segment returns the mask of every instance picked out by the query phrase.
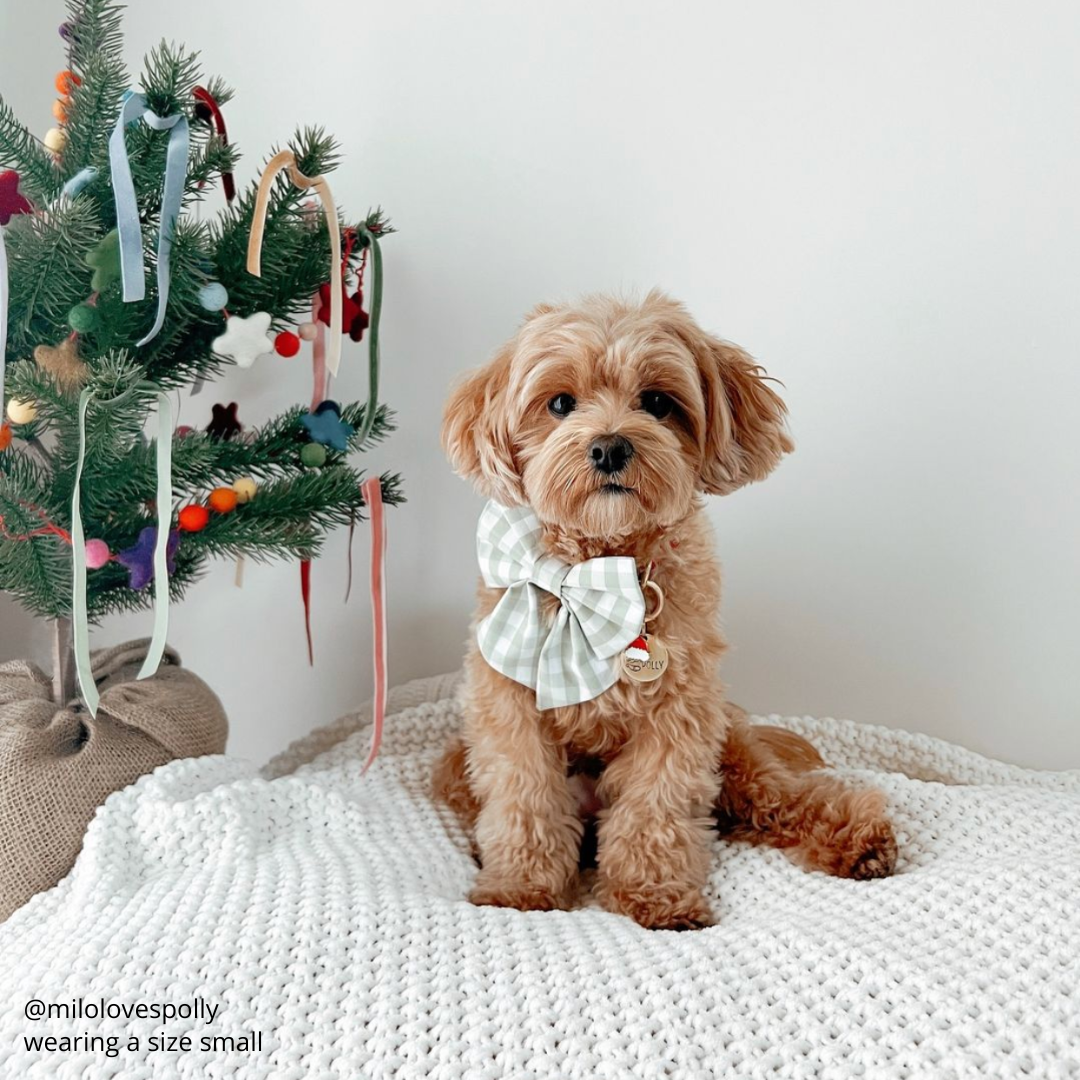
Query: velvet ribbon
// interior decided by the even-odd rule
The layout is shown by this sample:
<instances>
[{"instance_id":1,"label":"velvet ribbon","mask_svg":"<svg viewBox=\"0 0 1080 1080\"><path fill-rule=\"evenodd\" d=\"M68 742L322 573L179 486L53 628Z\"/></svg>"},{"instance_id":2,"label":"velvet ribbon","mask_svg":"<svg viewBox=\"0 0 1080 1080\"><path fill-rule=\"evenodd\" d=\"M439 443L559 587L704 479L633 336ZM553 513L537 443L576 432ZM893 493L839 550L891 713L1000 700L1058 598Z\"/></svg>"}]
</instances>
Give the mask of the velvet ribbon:
<instances>
[{"instance_id":1,"label":"velvet ribbon","mask_svg":"<svg viewBox=\"0 0 1080 1080\"><path fill-rule=\"evenodd\" d=\"M9 290L8 264L4 236L4 227L0 225L0 414L4 411L5 400L4 396L6 365L6 354L8 323ZM4 416L0 415L0 422L1 424Z\"/></svg>"},{"instance_id":2,"label":"velvet ribbon","mask_svg":"<svg viewBox=\"0 0 1080 1080\"><path fill-rule=\"evenodd\" d=\"M125 128L141 119L154 130L169 131L157 252L157 277L158 299L155 321L150 330L136 345L143 346L156 336L164 324L170 284L170 257L175 227L180 214L189 152L189 130L187 117L179 113L162 118L148 108L144 95L128 90L109 142L110 163L120 245L121 276L124 302L141 301L145 296L142 242L139 212L125 139Z\"/></svg>"},{"instance_id":3,"label":"velvet ribbon","mask_svg":"<svg viewBox=\"0 0 1080 1080\"><path fill-rule=\"evenodd\" d=\"M294 153L284 149L270 159L259 183L254 210L247 255L247 271L257 277L261 277L261 249L272 182L279 172L287 170L293 185L302 190L314 190L321 201L326 218L331 247L331 282L335 282L340 273L341 255L341 234L336 209L329 186L323 176L308 177L299 170ZM336 375L340 366L341 348L342 297L340 288L331 288L330 326L338 331L331 332L327 360L327 368L331 375Z\"/></svg>"},{"instance_id":4,"label":"velvet ribbon","mask_svg":"<svg viewBox=\"0 0 1080 1080\"><path fill-rule=\"evenodd\" d=\"M368 756L362 770L366 773L378 754L383 734L388 682L388 647L385 596L385 561L387 537L380 478L376 476L365 479L361 486L361 491L369 510L372 534L370 578L373 630L373 652L374 684L372 722L372 734Z\"/></svg>"},{"instance_id":5,"label":"velvet ribbon","mask_svg":"<svg viewBox=\"0 0 1080 1080\"><path fill-rule=\"evenodd\" d=\"M158 408L156 474L156 496L157 530L154 553L154 623L151 644L137 678L145 679L157 671L166 646L169 612L168 544L172 497L171 468L172 427L173 423L171 398L160 390L157 394ZM90 388L83 388L78 405L78 451L71 508L71 534L73 575L72 606L73 640L76 672L84 703L92 715L96 715L100 696L94 679L90 655L87 589L86 543L81 510L81 483L86 451L85 416L94 394ZM116 400L117 405L140 389L156 389L150 384L136 384Z\"/></svg>"}]
</instances>

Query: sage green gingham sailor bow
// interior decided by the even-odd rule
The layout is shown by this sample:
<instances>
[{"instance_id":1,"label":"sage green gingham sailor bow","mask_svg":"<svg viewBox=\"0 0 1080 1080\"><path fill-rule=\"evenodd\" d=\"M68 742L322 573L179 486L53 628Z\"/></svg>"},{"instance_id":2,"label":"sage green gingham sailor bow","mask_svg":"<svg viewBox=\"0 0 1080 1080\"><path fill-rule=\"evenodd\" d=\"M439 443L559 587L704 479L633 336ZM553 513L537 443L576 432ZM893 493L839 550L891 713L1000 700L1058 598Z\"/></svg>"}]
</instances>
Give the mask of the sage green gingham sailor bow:
<instances>
[{"instance_id":1,"label":"sage green gingham sailor bow","mask_svg":"<svg viewBox=\"0 0 1080 1080\"><path fill-rule=\"evenodd\" d=\"M484 659L498 672L535 690L539 710L575 704L598 697L618 680L620 654L640 633L646 606L633 558L617 556L595 558L573 565L544 553L540 545L542 526L529 507L506 507L490 500L481 514L477 535L478 558L483 579L489 587L507 589L494 609L478 626L478 643ZM560 603L553 620L543 614L542 591L556 596Z\"/></svg>"}]
</instances>

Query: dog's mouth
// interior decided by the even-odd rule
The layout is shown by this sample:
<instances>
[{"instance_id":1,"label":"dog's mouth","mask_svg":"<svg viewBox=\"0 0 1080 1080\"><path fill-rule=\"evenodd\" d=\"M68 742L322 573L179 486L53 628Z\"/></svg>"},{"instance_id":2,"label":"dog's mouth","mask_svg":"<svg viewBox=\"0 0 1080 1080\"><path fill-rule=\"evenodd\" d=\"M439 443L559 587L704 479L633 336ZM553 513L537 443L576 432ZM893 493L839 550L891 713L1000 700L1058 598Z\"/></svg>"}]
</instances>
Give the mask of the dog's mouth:
<instances>
[{"instance_id":1,"label":"dog's mouth","mask_svg":"<svg viewBox=\"0 0 1080 1080\"><path fill-rule=\"evenodd\" d=\"M635 493L635 489L631 487L626 486L615 483L606 483L598 489L601 493L617 495L626 495Z\"/></svg>"}]
</instances>

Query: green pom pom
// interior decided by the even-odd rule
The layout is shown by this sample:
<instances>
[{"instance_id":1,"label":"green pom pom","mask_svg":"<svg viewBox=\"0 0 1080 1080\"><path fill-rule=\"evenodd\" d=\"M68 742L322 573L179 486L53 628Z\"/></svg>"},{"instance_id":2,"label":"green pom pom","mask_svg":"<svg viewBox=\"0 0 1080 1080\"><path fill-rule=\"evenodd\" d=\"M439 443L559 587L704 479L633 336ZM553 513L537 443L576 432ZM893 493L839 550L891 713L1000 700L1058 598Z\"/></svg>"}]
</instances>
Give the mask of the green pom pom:
<instances>
[{"instance_id":1,"label":"green pom pom","mask_svg":"<svg viewBox=\"0 0 1080 1080\"><path fill-rule=\"evenodd\" d=\"M98 327L100 320L99 312L95 307L85 304L80 304L71 309L68 315L68 322L72 329L79 333L90 333Z\"/></svg>"},{"instance_id":2,"label":"green pom pom","mask_svg":"<svg viewBox=\"0 0 1080 1080\"><path fill-rule=\"evenodd\" d=\"M327 451L323 445L316 443L309 443L302 448L300 454L300 460L306 467L313 468L317 468L321 467L325 464L327 457Z\"/></svg>"}]
</instances>

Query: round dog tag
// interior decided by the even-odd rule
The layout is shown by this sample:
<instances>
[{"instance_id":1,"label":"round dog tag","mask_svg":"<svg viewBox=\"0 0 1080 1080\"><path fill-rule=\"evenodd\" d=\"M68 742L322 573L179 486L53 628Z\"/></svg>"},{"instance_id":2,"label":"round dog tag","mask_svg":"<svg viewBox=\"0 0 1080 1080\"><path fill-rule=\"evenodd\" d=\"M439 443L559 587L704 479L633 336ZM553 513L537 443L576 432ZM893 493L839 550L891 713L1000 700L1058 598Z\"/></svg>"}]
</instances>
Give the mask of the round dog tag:
<instances>
[{"instance_id":1,"label":"round dog tag","mask_svg":"<svg viewBox=\"0 0 1080 1080\"><path fill-rule=\"evenodd\" d=\"M641 634L624 652L622 658L622 667L627 676L632 680L645 683L655 681L663 675L668 665L668 652L662 641L655 635Z\"/></svg>"}]
</instances>

